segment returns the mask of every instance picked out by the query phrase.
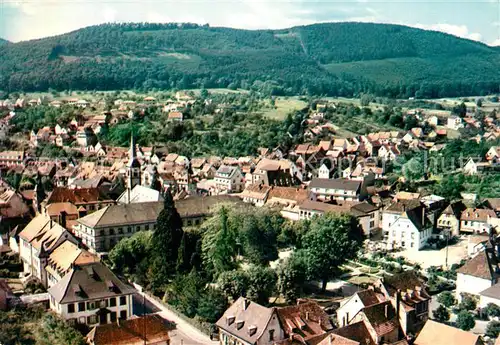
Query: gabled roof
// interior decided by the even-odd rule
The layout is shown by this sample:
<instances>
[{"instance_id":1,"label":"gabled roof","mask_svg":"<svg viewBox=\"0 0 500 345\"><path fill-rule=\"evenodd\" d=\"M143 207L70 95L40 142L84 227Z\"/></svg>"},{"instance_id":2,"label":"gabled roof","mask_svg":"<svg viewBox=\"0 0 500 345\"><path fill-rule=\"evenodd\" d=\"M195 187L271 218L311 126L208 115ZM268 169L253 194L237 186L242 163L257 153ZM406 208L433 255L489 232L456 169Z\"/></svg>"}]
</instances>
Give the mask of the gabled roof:
<instances>
[{"instance_id":1,"label":"gabled roof","mask_svg":"<svg viewBox=\"0 0 500 345\"><path fill-rule=\"evenodd\" d=\"M98 188L79 188L73 189L62 187L55 187L52 192L49 196L47 200L47 204L59 202L70 202L76 205L81 204L91 203L95 203L101 201L112 201L110 198L102 194Z\"/></svg>"},{"instance_id":2,"label":"gabled roof","mask_svg":"<svg viewBox=\"0 0 500 345\"><path fill-rule=\"evenodd\" d=\"M398 320L396 316L396 313L390 301L386 301L381 303L370 306L363 309L362 312L365 316L370 325L375 331L379 337L392 332L398 328Z\"/></svg>"},{"instance_id":3,"label":"gabled roof","mask_svg":"<svg viewBox=\"0 0 500 345\"><path fill-rule=\"evenodd\" d=\"M50 220L47 216L40 214L39 214L28 223L24 229L20 232L19 237L25 240L26 241L31 242L40 232Z\"/></svg>"},{"instance_id":4,"label":"gabled roof","mask_svg":"<svg viewBox=\"0 0 500 345\"><path fill-rule=\"evenodd\" d=\"M487 209L478 209L468 208L462 212L460 219L463 220L472 221L483 222L487 222L489 217L492 218L496 218L496 214L493 210Z\"/></svg>"},{"instance_id":5,"label":"gabled roof","mask_svg":"<svg viewBox=\"0 0 500 345\"><path fill-rule=\"evenodd\" d=\"M333 328L328 315L316 302L310 301L276 309L280 322L287 336L298 332L302 338L307 341L312 338L325 333L333 329Z\"/></svg>"},{"instance_id":6,"label":"gabled roof","mask_svg":"<svg viewBox=\"0 0 500 345\"><path fill-rule=\"evenodd\" d=\"M487 280L493 280L499 275L495 272L498 270L498 262L493 253L487 249L479 252L475 257L470 260L456 271L459 273Z\"/></svg>"},{"instance_id":7,"label":"gabled roof","mask_svg":"<svg viewBox=\"0 0 500 345\"><path fill-rule=\"evenodd\" d=\"M423 282L412 269L401 273L390 276L384 276L382 283L390 296L394 296L399 289L403 292L410 290L416 291L416 287L420 287L423 294L427 295L425 291L425 286Z\"/></svg>"},{"instance_id":8,"label":"gabled roof","mask_svg":"<svg viewBox=\"0 0 500 345\"><path fill-rule=\"evenodd\" d=\"M419 334L414 343L414 345L451 345L449 344L458 345L479 345L483 344L479 335L464 331L460 329L430 320L428 320Z\"/></svg>"},{"instance_id":9,"label":"gabled roof","mask_svg":"<svg viewBox=\"0 0 500 345\"><path fill-rule=\"evenodd\" d=\"M55 285L50 288L48 292L57 302L62 304L97 299L109 298L133 293L135 290L121 281L112 273L110 269L100 262L96 262L86 265L80 266L76 266L69 272Z\"/></svg>"},{"instance_id":10,"label":"gabled roof","mask_svg":"<svg viewBox=\"0 0 500 345\"><path fill-rule=\"evenodd\" d=\"M333 333L354 341L356 341L361 345L376 345L371 336L364 322L360 321L361 322L354 323L344 327L334 330Z\"/></svg>"},{"instance_id":11,"label":"gabled roof","mask_svg":"<svg viewBox=\"0 0 500 345\"><path fill-rule=\"evenodd\" d=\"M148 344L167 343L170 339L168 332L170 328L166 323L167 322L158 315L148 315L114 323L99 325L93 328L90 333L85 337L95 345L141 345L147 342Z\"/></svg>"},{"instance_id":12,"label":"gabled roof","mask_svg":"<svg viewBox=\"0 0 500 345\"><path fill-rule=\"evenodd\" d=\"M226 311L221 318L217 321L216 326L242 340L251 344L255 344L262 336L273 315L277 318L275 308L267 308L249 300L243 297L239 297ZM255 332L250 332L250 328L255 329Z\"/></svg>"}]
</instances>

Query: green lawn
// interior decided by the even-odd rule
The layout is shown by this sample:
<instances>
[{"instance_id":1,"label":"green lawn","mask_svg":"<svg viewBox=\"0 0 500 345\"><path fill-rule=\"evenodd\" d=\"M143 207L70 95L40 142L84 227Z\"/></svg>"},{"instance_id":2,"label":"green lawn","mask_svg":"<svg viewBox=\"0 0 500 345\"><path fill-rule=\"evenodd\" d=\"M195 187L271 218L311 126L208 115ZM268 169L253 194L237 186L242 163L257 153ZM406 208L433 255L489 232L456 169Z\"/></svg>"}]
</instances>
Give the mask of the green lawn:
<instances>
[{"instance_id":1,"label":"green lawn","mask_svg":"<svg viewBox=\"0 0 500 345\"><path fill-rule=\"evenodd\" d=\"M263 115L268 118L276 120L283 120L289 112L302 109L308 106L306 102L299 99L295 97L281 98L281 97L276 99L275 105L275 109L266 109L263 111Z\"/></svg>"}]
</instances>

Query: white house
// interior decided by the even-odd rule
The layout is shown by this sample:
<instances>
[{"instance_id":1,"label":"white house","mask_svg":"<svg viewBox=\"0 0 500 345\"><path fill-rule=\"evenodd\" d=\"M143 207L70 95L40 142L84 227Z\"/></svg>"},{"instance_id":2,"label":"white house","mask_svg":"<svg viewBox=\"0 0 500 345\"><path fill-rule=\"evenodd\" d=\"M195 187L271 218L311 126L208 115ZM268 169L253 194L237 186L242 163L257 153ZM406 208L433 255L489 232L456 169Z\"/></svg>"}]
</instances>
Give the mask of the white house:
<instances>
[{"instance_id":1,"label":"white house","mask_svg":"<svg viewBox=\"0 0 500 345\"><path fill-rule=\"evenodd\" d=\"M492 228L492 224L497 218L496 213L492 210L488 209L468 208L461 212L460 225L460 231L463 232L478 234L488 234Z\"/></svg>"},{"instance_id":2,"label":"white house","mask_svg":"<svg viewBox=\"0 0 500 345\"><path fill-rule=\"evenodd\" d=\"M461 118L456 116L451 116L447 118L447 123L446 127L450 129L457 130L464 127L463 123Z\"/></svg>"},{"instance_id":3,"label":"white house","mask_svg":"<svg viewBox=\"0 0 500 345\"><path fill-rule=\"evenodd\" d=\"M37 215L23 230L19 235L19 242L20 256L23 263L24 272L36 278L45 286L47 286L47 277L45 267L49 256L55 248L65 241L69 241L76 243L74 236L57 223L45 215Z\"/></svg>"},{"instance_id":4,"label":"white house","mask_svg":"<svg viewBox=\"0 0 500 345\"><path fill-rule=\"evenodd\" d=\"M486 159L494 163L500 163L500 146L492 146L488 151L486 154Z\"/></svg>"},{"instance_id":5,"label":"white house","mask_svg":"<svg viewBox=\"0 0 500 345\"><path fill-rule=\"evenodd\" d=\"M71 324L84 324L88 326L94 326L98 324L116 323L119 319L126 320L132 316L133 296L135 290L119 280L105 265L100 262L96 262L85 265L76 266L69 272L56 284L48 289L50 300L50 309L58 314Z\"/></svg>"},{"instance_id":6,"label":"white house","mask_svg":"<svg viewBox=\"0 0 500 345\"><path fill-rule=\"evenodd\" d=\"M243 191L245 185L243 176L241 171L238 166L232 166L222 165L217 171L215 175L215 180L217 193L238 193Z\"/></svg>"},{"instance_id":7,"label":"white house","mask_svg":"<svg viewBox=\"0 0 500 345\"><path fill-rule=\"evenodd\" d=\"M309 188L314 198L320 200L329 201L327 200L358 201L361 190L361 182L345 179L327 179L315 178L309 183Z\"/></svg>"},{"instance_id":8,"label":"white house","mask_svg":"<svg viewBox=\"0 0 500 345\"><path fill-rule=\"evenodd\" d=\"M427 241L432 236L432 225L427 222L425 216L425 208L416 200L411 200L407 202L396 202L391 205L383 212L382 219L382 226L384 237L388 250L399 248L406 249L419 250L425 246Z\"/></svg>"},{"instance_id":9,"label":"white house","mask_svg":"<svg viewBox=\"0 0 500 345\"><path fill-rule=\"evenodd\" d=\"M465 209L465 205L461 202L456 202L449 205L447 207L442 213L439 217L437 223L438 228L449 231L452 236L458 236L460 231L460 221L461 215L464 209Z\"/></svg>"},{"instance_id":10,"label":"white house","mask_svg":"<svg viewBox=\"0 0 500 345\"><path fill-rule=\"evenodd\" d=\"M456 291L456 296L457 300L461 301L462 295L465 294L471 295L479 297L480 293L485 290L498 283L498 279L500 276L500 270L497 259L493 250L489 249L481 251L464 265L457 270Z\"/></svg>"}]
</instances>

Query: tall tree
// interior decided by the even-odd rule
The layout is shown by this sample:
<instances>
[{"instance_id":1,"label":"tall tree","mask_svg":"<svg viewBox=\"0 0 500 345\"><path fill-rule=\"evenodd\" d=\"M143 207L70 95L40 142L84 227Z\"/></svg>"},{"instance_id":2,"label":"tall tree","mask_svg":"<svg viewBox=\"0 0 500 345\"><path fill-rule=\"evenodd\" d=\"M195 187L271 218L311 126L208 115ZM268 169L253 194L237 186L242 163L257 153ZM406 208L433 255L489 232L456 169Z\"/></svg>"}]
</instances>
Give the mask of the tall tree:
<instances>
[{"instance_id":1,"label":"tall tree","mask_svg":"<svg viewBox=\"0 0 500 345\"><path fill-rule=\"evenodd\" d=\"M154 289L160 288L167 283L171 276L175 272L177 261L179 248L183 237L182 220L174 204L172 195L168 189L164 196L164 207L157 219L156 229L153 234L152 239L152 249L153 263L151 273L152 285Z\"/></svg>"},{"instance_id":2,"label":"tall tree","mask_svg":"<svg viewBox=\"0 0 500 345\"><path fill-rule=\"evenodd\" d=\"M208 221L204 225L205 232L203 236L202 248L204 261L207 268L217 274L234 269L237 265L236 260L237 253L236 238L236 232L229 217L227 206L222 205Z\"/></svg>"},{"instance_id":3,"label":"tall tree","mask_svg":"<svg viewBox=\"0 0 500 345\"><path fill-rule=\"evenodd\" d=\"M303 240L303 249L298 251L305 259L308 275L310 279L319 279L322 283L322 291L326 291L326 286L328 282L336 273L339 267L349 259L355 257L362 244L362 231L356 218L350 216L331 214L325 214L324 216L315 218L311 223L309 232L304 235Z\"/></svg>"},{"instance_id":4,"label":"tall tree","mask_svg":"<svg viewBox=\"0 0 500 345\"><path fill-rule=\"evenodd\" d=\"M277 283L277 289L278 291L288 303L293 303L301 295L304 283L306 279L306 271L305 264L302 257L300 257L300 251L293 254L279 265L277 271L278 280Z\"/></svg>"}]
</instances>

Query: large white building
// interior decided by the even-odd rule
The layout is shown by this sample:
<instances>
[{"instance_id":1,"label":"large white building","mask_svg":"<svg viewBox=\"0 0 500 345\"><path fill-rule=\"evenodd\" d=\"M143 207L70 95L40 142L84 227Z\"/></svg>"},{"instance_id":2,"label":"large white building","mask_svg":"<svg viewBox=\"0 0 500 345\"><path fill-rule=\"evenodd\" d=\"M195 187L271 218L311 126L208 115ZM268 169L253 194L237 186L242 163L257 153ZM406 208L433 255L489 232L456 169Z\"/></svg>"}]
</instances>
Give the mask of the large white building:
<instances>
[{"instance_id":1,"label":"large white building","mask_svg":"<svg viewBox=\"0 0 500 345\"><path fill-rule=\"evenodd\" d=\"M56 284L47 290L50 296L50 309L72 324L83 324L91 326L116 322L120 319L125 320L132 316L133 296L135 290L122 282L101 262L96 262L88 264L76 266L69 272Z\"/></svg>"},{"instance_id":2,"label":"large white building","mask_svg":"<svg viewBox=\"0 0 500 345\"><path fill-rule=\"evenodd\" d=\"M245 184L242 172L238 166L232 166L222 165L217 171L215 175L216 190L218 194L231 193L238 193L243 191Z\"/></svg>"},{"instance_id":3,"label":"large white building","mask_svg":"<svg viewBox=\"0 0 500 345\"><path fill-rule=\"evenodd\" d=\"M419 250L423 248L432 234L432 225L426 220L425 213L425 209L418 200L411 200L395 202L382 212L382 228L388 251L389 250L400 248L404 249Z\"/></svg>"},{"instance_id":4,"label":"large white building","mask_svg":"<svg viewBox=\"0 0 500 345\"><path fill-rule=\"evenodd\" d=\"M329 201L333 200L346 201L357 201L361 192L361 187L362 183L360 181L356 181L345 179L325 179L315 178L309 183L309 188L313 197L318 200Z\"/></svg>"},{"instance_id":5,"label":"large white building","mask_svg":"<svg viewBox=\"0 0 500 345\"><path fill-rule=\"evenodd\" d=\"M47 264L50 254L62 243L66 241L77 243L73 235L57 223L52 220L46 215L37 215L23 230L19 235L19 252L23 265L24 273L36 278L45 286L47 286L47 276L45 268Z\"/></svg>"}]
</instances>

